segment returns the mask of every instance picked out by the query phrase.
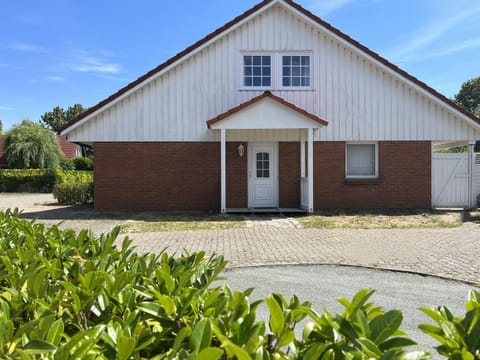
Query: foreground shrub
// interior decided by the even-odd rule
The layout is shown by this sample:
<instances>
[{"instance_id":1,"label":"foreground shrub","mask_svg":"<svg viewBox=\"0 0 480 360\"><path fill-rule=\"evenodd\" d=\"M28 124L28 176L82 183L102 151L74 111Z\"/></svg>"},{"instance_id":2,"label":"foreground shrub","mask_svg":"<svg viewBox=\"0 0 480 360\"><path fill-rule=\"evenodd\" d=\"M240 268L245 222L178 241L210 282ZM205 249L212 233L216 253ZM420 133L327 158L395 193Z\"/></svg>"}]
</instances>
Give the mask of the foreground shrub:
<instances>
[{"instance_id":1,"label":"foreground shrub","mask_svg":"<svg viewBox=\"0 0 480 360\"><path fill-rule=\"evenodd\" d=\"M338 299L345 309L341 314L333 314L325 309L321 315L312 309L310 302L301 302L295 295L288 301L280 294L274 294L264 299L270 314L268 324L256 318L256 310L262 301L250 302L248 298L253 290L235 291L226 286L214 286L227 262L220 256L206 256L204 252L173 257L165 253L140 255L135 253L128 238L118 247L113 244L120 228L96 238L91 232L83 231L77 234L71 230L64 231L19 219L17 211L0 212L0 358L16 359L254 359L425 359L430 355L423 352L406 353L405 348L415 343L400 330L403 314L397 310L385 311L368 300L374 291L366 289L358 292L351 301ZM304 319L309 320L299 338L295 333L295 328ZM472 331L472 340L477 330L471 327L474 319L470 313L464 325ZM467 304L467 308L480 308L477 297ZM441 326L443 330L450 333L450 327ZM476 359L465 355L462 359ZM466 335L458 330L459 336Z\"/></svg>"},{"instance_id":2,"label":"foreground shrub","mask_svg":"<svg viewBox=\"0 0 480 360\"><path fill-rule=\"evenodd\" d=\"M53 194L54 198L58 201L59 204L68 205L80 205L93 203L94 197L94 189L93 182L69 182L67 183L62 183L54 185Z\"/></svg>"},{"instance_id":3,"label":"foreground shrub","mask_svg":"<svg viewBox=\"0 0 480 360\"><path fill-rule=\"evenodd\" d=\"M422 308L423 312L436 322L438 326L427 324L423 324L419 326L421 330L437 340L441 344L436 348L438 353L450 359L457 359L461 360L465 359L472 360L476 360L480 359L480 292L473 290L469 294L466 306L466 312L465 317L455 317L449 309L443 306L440 306L434 309Z\"/></svg>"}]
</instances>

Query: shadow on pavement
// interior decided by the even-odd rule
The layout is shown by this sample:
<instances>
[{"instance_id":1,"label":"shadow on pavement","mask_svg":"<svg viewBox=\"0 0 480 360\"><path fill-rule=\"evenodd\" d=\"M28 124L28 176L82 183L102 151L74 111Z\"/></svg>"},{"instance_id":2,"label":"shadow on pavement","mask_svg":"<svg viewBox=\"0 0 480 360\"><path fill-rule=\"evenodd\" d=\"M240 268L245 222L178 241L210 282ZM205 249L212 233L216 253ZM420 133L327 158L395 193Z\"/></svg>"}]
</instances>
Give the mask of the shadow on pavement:
<instances>
[{"instance_id":1,"label":"shadow on pavement","mask_svg":"<svg viewBox=\"0 0 480 360\"><path fill-rule=\"evenodd\" d=\"M46 205L42 210L36 211L23 211L20 217L26 219L53 220L92 220L111 219L126 220L130 218L131 214L123 213L109 213L95 212L93 206L72 206L60 207L56 206L52 206L52 209L46 209Z\"/></svg>"}]
</instances>

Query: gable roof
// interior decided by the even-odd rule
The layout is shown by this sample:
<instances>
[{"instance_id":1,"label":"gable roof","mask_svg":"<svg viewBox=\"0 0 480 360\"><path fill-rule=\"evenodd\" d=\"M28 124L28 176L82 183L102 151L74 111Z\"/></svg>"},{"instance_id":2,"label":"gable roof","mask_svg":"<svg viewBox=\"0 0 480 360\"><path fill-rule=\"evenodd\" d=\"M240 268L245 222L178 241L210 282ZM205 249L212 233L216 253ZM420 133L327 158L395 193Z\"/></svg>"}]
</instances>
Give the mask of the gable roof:
<instances>
[{"instance_id":1,"label":"gable roof","mask_svg":"<svg viewBox=\"0 0 480 360\"><path fill-rule=\"evenodd\" d=\"M412 82L442 102L480 125L480 119L473 114L446 97L431 87L387 60L368 48L317 16L292 0L264 0L206 36L184 50L119 90L110 96L87 110L66 124L60 129L61 133L114 101L131 90L140 85L168 67L205 45L217 37L223 34L252 15L271 4L278 3L283 3L288 5L321 27L327 30L345 41L354 47L382 64L402 77Z\"/></svg>"},{"instance_id":2,"label":"gable roof","mask_svg":"<svg viewBox=\"0 0 480 360\"><path fill-rule=\"evenodd\" d=\"M209 129L211 128L211 126L232 115L246 108L259 102L264 99L269 98L291 109L312 120L318 123L323 126L327 126L328 122L313 114L302 109L278 96L274 95L269 91L265 91L265 92L237 106L232 108L225 112L220 114L206 122Z\"/></svg>"}]
</instances>

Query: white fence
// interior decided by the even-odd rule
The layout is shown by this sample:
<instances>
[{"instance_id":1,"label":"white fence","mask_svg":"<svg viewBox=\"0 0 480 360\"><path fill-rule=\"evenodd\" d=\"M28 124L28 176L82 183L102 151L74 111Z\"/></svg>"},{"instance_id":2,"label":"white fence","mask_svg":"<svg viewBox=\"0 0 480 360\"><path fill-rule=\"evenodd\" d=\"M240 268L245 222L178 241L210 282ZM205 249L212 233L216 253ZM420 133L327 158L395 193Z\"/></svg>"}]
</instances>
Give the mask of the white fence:
<instances>
[{"instance_id":1,"label":"white fence","mask_svg":"<svg viewBox=\"0 0 480 360\"><path fill-rule=\"evenodd\" d=\"M473 157L467 153L434 153L432 159L432 202L433 208L469 208L477 206L477 197L480 192L480 153Z\"/></svg>"}]
</instances>

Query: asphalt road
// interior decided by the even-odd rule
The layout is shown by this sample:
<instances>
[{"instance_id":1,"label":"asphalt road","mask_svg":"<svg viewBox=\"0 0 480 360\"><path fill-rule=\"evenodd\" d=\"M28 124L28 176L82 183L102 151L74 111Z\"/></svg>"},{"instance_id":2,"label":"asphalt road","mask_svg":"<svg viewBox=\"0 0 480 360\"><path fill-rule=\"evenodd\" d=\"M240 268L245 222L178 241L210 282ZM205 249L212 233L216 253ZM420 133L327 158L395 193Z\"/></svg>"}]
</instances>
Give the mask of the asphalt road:
<instances>
[{"instance_id":1,"label":"asphalt road","mask_svg":"<svg viewBox=\"0 0 480 360\"><path fill-rule=\"evenodd\" d=\"M309 266L288 266L244 268L227 271L225 276L230 287L237 290L244 290L253 286L255 290L251 297L252 301L276 292L282 293L288 301L291 296L296 294L301 301L311 301L315 310L319 313L324 306L332 312L341 312L344 308L335 300L339 297L345 297L350 300L358 290L365 288L372 288L377 290L371 299L378 305L383 306L385 310L398 309L403 311L404 318L401 329L407 332L410 337L418 343L417 349L430 351L434 358L438 358L433 346L439 345L416 327L422 323L431 323L428 317L417 309L421 307L432 307L445 304L457 316L464 315L465 303L468 293L472 286L459 282L437 278L403 273L342 266ZM258 316L268 322L267 307L262 305L258 312Z\"/></svg>"}]
</instances>

